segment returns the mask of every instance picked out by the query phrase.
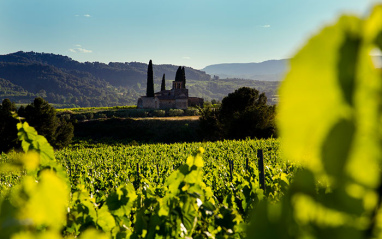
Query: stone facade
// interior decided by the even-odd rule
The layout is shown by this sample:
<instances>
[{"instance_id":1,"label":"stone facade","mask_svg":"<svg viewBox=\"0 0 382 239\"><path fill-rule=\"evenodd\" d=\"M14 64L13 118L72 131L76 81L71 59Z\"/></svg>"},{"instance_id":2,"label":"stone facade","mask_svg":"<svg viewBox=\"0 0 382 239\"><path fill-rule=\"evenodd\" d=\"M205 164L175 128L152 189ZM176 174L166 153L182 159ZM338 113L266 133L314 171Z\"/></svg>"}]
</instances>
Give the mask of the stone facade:
<instances>
[{"instance_id":1,"label":"stone facade","mask_svg":"<svg viewBox=\"0 0 382 239\"><path fill-rule=\"evenodd\" d=\"M186 109L191 106L202 106L205 101L201 98L193 97L189 97L188 93L188 89L182 87L182 82L173 81L173 88L170 90L166 90L155 93L155 97L149 97L143 96L138 99L137 108L146 109L169 109L173 108L178 109Z\"/></svg>"},{"instance_id":2,"label":"stone facade","mask_svg":"<svg viewBox=\"0 0 382 239\"><path fill-rule=\"evenodd\" d=\"M191 106L203 106L204 100L201 98L193 97L189 97L188 90L185 86L186 82L184 68L179 67L176 76L175 81L172 82L172 90L163 90L154 94L154 97L143 96L139 98L137 104L137 108L144 109L186 109ZM165 81L163 77L162 83L164 88ZM154 83L150 83L149 87L150 85ZM148 81L149 83L149 76Z\"/></svg>"}]
</instances>

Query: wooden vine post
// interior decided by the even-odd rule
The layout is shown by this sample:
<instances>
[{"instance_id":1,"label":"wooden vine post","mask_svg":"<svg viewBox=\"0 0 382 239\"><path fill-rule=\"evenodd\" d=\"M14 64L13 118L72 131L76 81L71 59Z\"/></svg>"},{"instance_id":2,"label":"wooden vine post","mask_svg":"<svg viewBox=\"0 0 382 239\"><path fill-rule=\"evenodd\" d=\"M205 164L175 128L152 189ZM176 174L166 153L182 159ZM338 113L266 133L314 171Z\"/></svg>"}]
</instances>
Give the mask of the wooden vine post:
<instances>
[{"instance_id":1,"label":"wooden vine post","mask_svg":"<svg viewBox=\"0 0 382 239\"><path fill-rule=\"evenodd\" d=\"M260 188L264 190L265 193L265 177L264 170L263 155L263 151L262 149L258 149L257 151L258 163L259 176Z\"/></svg>"},{"instance_id":2,"label":"wooden vine post","mask_svg":"<svg viewBox=\"0 0 382 239\"><path fill-rule=\"evenodd\" d=\"M233 164L233 160L229 160L229 164L230 174L230 180L232 183L233 179L233 169L234 165Z\"/></svg>"}]
</instances>

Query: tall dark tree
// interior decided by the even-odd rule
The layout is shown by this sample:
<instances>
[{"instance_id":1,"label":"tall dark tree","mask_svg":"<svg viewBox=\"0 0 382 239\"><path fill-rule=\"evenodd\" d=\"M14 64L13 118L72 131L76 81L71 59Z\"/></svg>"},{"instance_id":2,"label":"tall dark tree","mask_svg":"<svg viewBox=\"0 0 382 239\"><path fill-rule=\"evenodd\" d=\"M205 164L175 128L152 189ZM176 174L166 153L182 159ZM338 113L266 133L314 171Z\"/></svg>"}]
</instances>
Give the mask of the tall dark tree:
<instances>
[{"instance_id":1,"label":"tall dark tree","mask_svg":"<svg viewBox=\"0 0 382 239\"><path fill-rule=\"evenodd\" d=\"M18 121L12 117L12 111L16 111L16 107L14 103L13 103L8 99L4 99L1 104L0 107L0 152L6 152L11 149L17 146L18 145L17 136L17 129L16 125Z\"/></svg>"},{"instance_id":2,"label":"tall dark tree","mask_svg":"<svg viewBox=\"0 0 382 239\"><path fill-rule=\"evenodd\" d=\"M205 140L212 141L221 139L224 137L222 133L222 127L218 119L219 112L217 109L210 107L205 107L204 109L200 110L199 129L199 133L203 138Z\"/></svg>"},{"instance_id":3,"label":"tall dark tree","mask_svg":"<svg viewBox=\"0 0 382 239\"><path fill-rule=\"evenodd\" d=\"M161 91L162 91L166 90L165 79L165 74L163 74L161 85Z\"/></svg>"},{"instance_id":4,"label":"tall dark tree","mask_svg":"<svg viewBox=\"0 0 382 239\"><path fill-rule=\"evenodd\" d=\"M175 79L175 81L182 81L182 68L179 66L176 72Z\"/></svg>"},{"instance_id":5,"label":"tall dark tree","mask_svg":"<svg viewBox=\"0 0 382 239\"><path fill-rule=\"evenodd\" d=\"M183 88L185 88L186 81L185 68L183 67L181 71L182 80L183 84Z\"/></svg>"},{"instance_id":6,"label":"tall dark tree","mask_svg":"<svg viewBox=\"0 0 382 239\"><path fill-rule=\"evenodd\" d=\"M149 61L149 62L147 74L147 87L146 96L149 97L154 97L154 88L153 71L152 60Z\"/></svg>"},{"instance_id":7,"label":"tall dark tree","mask_svg":"<svg viewBox=\"0 0 382 239\"><path fill-rule=\"evenodd\" d=\"M56 112L55 108L50 105L47 101L40 97L36 97L30 105L26 106L25 110L19 112L19 115L25 118L29 125L33 126L39 134L44 136L50 144L54 141L54 137L57 127L57 119Z\"/></svg>"},{"instance_id":8,"label":"tall dark tree","mask_svg":"<svg viewBox=\"0 0 382 239\"><path fill-rule=\"evenodd\" d=\"M257 138L267 138L275 135L275 125L274 121L275 111L275 107L266 104L267 98L264 93L259 94L259 91L253 88L245 87L240 88L223 99L220 111L219 120L223 126L225 134L228 138L241 139L246 137Z\"/></svg>"},{"instance_id":9,"label":"tall dark tree","mask_svg":"<svg viewBox=\"0 0 382 239\"><path fill-rule=\"evenodd\" d=\"M209 112L208 109L204 109L200 121L201 130L202 132L214 129L219 132L219 134L215 132L208 133L218 139L226 138L231 139L243 139L247 137L255 138L267 138L272 136L276 136L274 119L275 113L275 106L270 106L266 104L267 98L264 93L260 94L257 90L247 87L242 87L224 98L220 107L216 112Z\"/></svg>"},{"instance_id":10,"label":"tall dark tree","mask_svg":"<svg viewBox=\"0 0 382 239\"><path fill-rule=\"evenodd\" d=\"M59 149L63 148L67 146L71 143L71 141L74 136L74 127L71 122L67 122L64 118L60 118L57 122L58 126L56 130L55 136L55 140L52 145L53 145L54 148L58 148Z\"/></svg>"},{"instance_id":11,"label":"tall dark tree","mask_svg":"<svg viewBox=\"0 0 382 239\"><path fill-rule=\"evenodd\" d=\"M20 108L18 112L19 115L25 118L28 123L35 128L39 135L43 135L54 148L62 148L68 145L71 141L73 137L73 133L74 129L72 123L67 122L63 119L57 118L55 108L42 98L38 97L33 102L33 103L24 108Z\"/></svg>"}]
</instances>

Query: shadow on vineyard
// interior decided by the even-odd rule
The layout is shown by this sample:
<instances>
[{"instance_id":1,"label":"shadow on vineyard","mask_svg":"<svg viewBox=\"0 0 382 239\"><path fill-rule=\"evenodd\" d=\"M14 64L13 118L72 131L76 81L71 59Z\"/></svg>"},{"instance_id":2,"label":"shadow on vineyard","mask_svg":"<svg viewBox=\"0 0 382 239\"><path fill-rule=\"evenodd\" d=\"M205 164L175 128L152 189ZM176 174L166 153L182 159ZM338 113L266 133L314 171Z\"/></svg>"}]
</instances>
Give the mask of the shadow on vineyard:
<instances>
[{"instance_id":1,"label":"shadow on vineyard","mask_svg":"<svg viewBox=\"0 0 382 239\"><path fill-rule=\"evenodd\" d=\"M26 122L17 123L18 138L25 154L11 153L1 155L0 186L0 234L2 238L22 239L41 238L79 238L83 239L124 238L357 238L382 238L382 177L381 173L382 151L382 133L381 129L382 109L382 70L376 66L371 53L377 48L382 50L382 5L378 5L365 20L352 16L343 16L333 25L327 27L309 40L290 62L291 69L281 87L277 119L281 139L253 140L239 140L169 144L155 144L135 146L118 145L95 148L81 147L54 152L48 141ZM256 151L261 148L266 153L264 166L265 190L261 190ZM90 131L98 129L96 124Z\"/></svg>"},{"instance_id":2,"label":"shadow on vineyard","mask_svg":"<svg viewBox=\"0 0 382 239\"><path fill-rule=\"evenodd\" d=\"M202 139L198 133L199 124L199 120L171 120L171 121L163 119L138 119L128 118L124 119L114 118L113 119L89 121L85 122L80 122L75 125L74 133L76 138L90 139L105 143L117 140L132 141L137 141L143 143L164 143L187 142L191 142L202 141Z\"/></svg>"}]
</instances>

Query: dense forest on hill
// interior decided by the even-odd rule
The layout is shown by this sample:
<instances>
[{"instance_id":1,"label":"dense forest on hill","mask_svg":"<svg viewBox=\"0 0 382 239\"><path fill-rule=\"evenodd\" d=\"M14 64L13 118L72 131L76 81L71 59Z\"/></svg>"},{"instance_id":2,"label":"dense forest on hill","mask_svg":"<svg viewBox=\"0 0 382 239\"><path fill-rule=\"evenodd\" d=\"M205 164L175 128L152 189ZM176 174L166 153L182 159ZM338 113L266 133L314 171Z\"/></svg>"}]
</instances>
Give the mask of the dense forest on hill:
<instances>
[{"instance_id":1,"label":"dense forest on hill","mask_svg":"<svg viewBox=\"0 0 382 239\"><path fill-rule=\"evenodd\" d=\"M17 52L12 54L0 55L0 95L2 99L7 98L17 103L30 103L34 98L39 96L56 105L66 107L114 106L123 105L135 105L139 96L144 95L146 90L147 63L131 62L120 63L112 62L108 63L90 62L81 63L66 56L53 54L29 52ZM222 80L214 78L204 72L186 66L187 87L191 96L202 97L207 101L214 99L220 100L230 92L242 86L254 87L265 92L270 100L276 91L279 82L263 82L250 80L232 79L226 79ZM153 64L155 91L159 91L162 77L166 73L166 79L169 83L174 80L178 66L172 65L157 65ZM167 83L168 89L172 85Z\"/></svg>"}]
</instances>

